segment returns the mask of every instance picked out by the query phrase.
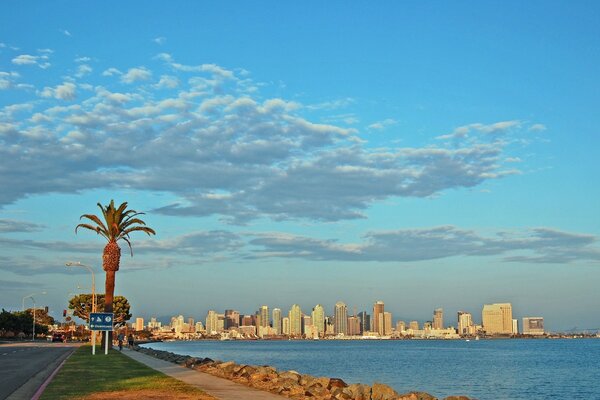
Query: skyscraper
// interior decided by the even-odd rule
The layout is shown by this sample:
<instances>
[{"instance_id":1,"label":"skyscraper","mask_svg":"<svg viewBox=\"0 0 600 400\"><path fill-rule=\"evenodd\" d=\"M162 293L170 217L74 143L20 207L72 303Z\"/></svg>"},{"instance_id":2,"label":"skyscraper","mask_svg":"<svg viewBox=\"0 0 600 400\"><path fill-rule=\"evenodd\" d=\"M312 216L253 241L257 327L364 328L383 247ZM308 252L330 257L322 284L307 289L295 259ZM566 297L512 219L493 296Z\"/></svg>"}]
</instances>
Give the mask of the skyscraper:
<instances>
[{"instance_id":1,"label":"skyscraper","mask_svg":"<svg viewBox=\"0 0 600 400\"><path fill-rule=\"evenodd\" d=\"M277 308L274 308L272 312L273 320L273 326L276 335L281 335L282 333L282 326L281 309Z\"/></svg>"},{"instance_id":2,"label":"skyscraper","mask_svg":"<svg viewBox=\"0 0 600 400\"><path fill-rule=\"evenodd\" d=\"M240 317L240 313L238 311L229 309L225 311L225 329L229 329L234 328L239 326Z\"/></svg>"},{"instance_id":3,"label":"skyscraper","mask_svg":"<svg viewBox=\"0 0 600 400\"><path fill-rule=\"evenodd\" d=\"M513 334L512 307L510 303L498 303L496 304L484 305L482 312L482 322L483 328L486 333L491 335L498 334Z\"/></svg>"},{"instance_id":4,"label":"skyscraper","mask_svg":"<svg viewBox=\"0 0 600 400\"><path fill-rule=\"evenodd\" d=\"M360 333L363 334L366 332L370 331L371 324L371 320L370 315L364 311L363 311L358 314L358 317L360 321Z\"/></svg>"},{"instance_id":5,"label":"skyscraper","mask_svg":"<svg viewBox=\"0 0 600 400\"><path fill-rule=\"evenodd\" d=\"M214 334L218 332L218 314L213 310L209 310L207 314L205 327L206 325L206 331L208 335Z\"/></svg>"},{"instance_id":6,"label":"skyscraper","mask_svg":"<svg viewBox=\"0 0 600 400\"><path fill-rule=\"evenodd\" d=\"M385 334L384 323L384 301L377 301L373 307L373 331L378 333L381 337Z\"/></svg>"},{"instance_id":7,"label":"skyscraper","mask_svg":"<svg viewBox=\"0 0 600 400\"><path fill-rule=\"evenodd\" d=\"M335 304L334 313L334 333L337 335L341 334L342 335L348 335L347 321L348 317L346 304L340 301Z\"/></svg>"},{"instance_id":8,"label":"skyscraper","mask_svg":"<svg viewBox=\"0 0 600 400\"><path fill-rule=\"evenodd\" d=\"M348 335L351 336L357 336L361 334L360 327L360 319L356 316L349 316L348 319Z\"/></svg>"},{"instance_id":9,"label":"skyscraper","mask_svg":"<svg viewBox=\"0 0 600 400\"><path fill-rule=\"evenodd\" d=\"M443 310L442 308L438 308L434 310L433 319L433 323L432 328L435 329L444 329L443 316Z\"/></svg>"},{"instance_id":10,"label":"skyscraper","mask_svg":"<svg viewBox=\"0 0 600 400\"><path fill-rule=\"evenodd\" d=\"M136 318L135 330L138 331L143 331L144 329L144 319L140 317Z\"/></svg>"},{"instance_id":11,"label":"skyscraper","mask_svg":"<svg viewBox=\"0 0 600 400\"><path fill-rule=\"evenodd\" d=\"M384 335L387 336L391 335L392 331L392 314L389 312L384 312L383 316L384 322Z\"/></svg>"},{"instance_id":12,"label":"skyscraper","mask_svg":"<svg viewBox=\"0 0 600 400\"><path fill-rule=\"evenodd\" d=\"M457 314L458 335L471 335L475 334L475 329L471 314L460 310Z\"/></svg>"},{"instance_id":13,"label":"skyscraper","mask_svg":"<svg viewBox=\"0 0 600 400\"><path fill-rule=\"evenodd\" d=\"M290 333L288 334L291 336L302 336L302 312L300 306L297 304L293 304L289 312Z\"/></svg>"},{"instance_id":14,"label":"skyscraper","mask_svg":"<svg viewBox=\"0 0 600 400\"><path fill-rule=\"evenodd\" d=\"M526 335L544 335L545 331L544 330L544 319L541 317L524 317L523 320L522 333Z\"/></svg>"},{"instance_id":15,"label":"skyscraper","mask_svg":"<svg viewBox=\"0 0 600 400\"><path fill-rule=\"evenodd\" d=\"M267 305L262 305L258 311L258 315L260 319L260 321L259 325L262 327L266 327L270 326L269 322L269 310Z\"/></svg>"},{"instance_id":16,"label":"skyscraper","mask_svg":"<svg viewBox=\"0 0 600 400\"><path fill-rule=\"evenodd\" d=\"M282 331L284 335L290 335L290 321L289 317L285 317L283 318L282 319Z\"/></svg>"},{"instance_id":17,"label":"skyscraper","mask_svg":"<svg viewBox=\"0 0 600 400\"><path fill-rule=\"evenodd\" d=\"M313 308L312 313L312 320L313 324L316 328L319 336L324 336L325 330L325 314L323 306L319 304L318 304Z\"/></svg>"}]
</instances>

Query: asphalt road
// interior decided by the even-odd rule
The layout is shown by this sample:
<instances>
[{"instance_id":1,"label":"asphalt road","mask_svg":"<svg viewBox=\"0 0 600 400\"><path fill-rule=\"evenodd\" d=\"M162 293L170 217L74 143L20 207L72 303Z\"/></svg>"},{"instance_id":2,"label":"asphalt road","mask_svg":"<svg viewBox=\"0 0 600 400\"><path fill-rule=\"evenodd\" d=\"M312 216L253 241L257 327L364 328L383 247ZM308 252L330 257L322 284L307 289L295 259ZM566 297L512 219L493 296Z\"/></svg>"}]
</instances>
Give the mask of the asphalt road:
<instances>
[{"instance_id":1,"label":"asphalt road","mask_svg":"<svg viewBox=\"0 0 600 400\"><path fill-rule=\"evenodd\" d=\"M33 343L22 343L0 344L0 399L18 400L23 399L30 400L37 390L65 358L75 349L77 345L58 343L37 342Z\"/></svg>"}]
</instances>

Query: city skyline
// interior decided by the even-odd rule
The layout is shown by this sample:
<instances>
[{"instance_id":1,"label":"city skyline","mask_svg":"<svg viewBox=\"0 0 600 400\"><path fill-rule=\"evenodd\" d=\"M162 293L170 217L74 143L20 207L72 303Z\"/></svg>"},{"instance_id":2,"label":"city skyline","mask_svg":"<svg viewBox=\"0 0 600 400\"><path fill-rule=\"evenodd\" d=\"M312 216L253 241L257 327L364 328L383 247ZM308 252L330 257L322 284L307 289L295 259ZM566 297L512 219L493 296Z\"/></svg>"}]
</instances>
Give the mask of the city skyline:
<instances>
[{"instance_id":1,"label":"city skyline","mask_svg":"<svg viewBox=\"0 0 600 400\"><path fill-rule=\"evenodd\" d=\"M97 293L103 292L102 240L92 232L73 233L81 215L100 212L95 203L128 202L158 234L153 238L132 234L133 259L124 247L114 293L129 298L134 315L170 315L175 309L193 316L195 310L229 309L236 304L267 304L281 308L282 320L295 302L303 310L314 307L313 299L329 307L342 299L350 315L356 306L382 300L386 311L413 320L442 306L445 318L462 310L476 314L480 305L510 301L517 316L542 316L553 330L600 328L600 316L589 311L600 307L595 283L600 279L600 188L597 184L600 87L596 67L600 62L600 4L563 2L426 4L385 1L376 5L340 2L295 4L290 2L162 5L134 2L90 5L68 1L59 5L25 1L0 4L0 307L18 311L25 296L46 291L35 299L58 317L73 292L90 291L90 273L83 268L64 267L66 262L81 262L95 269Z\"/></svg>"}]
</instances>

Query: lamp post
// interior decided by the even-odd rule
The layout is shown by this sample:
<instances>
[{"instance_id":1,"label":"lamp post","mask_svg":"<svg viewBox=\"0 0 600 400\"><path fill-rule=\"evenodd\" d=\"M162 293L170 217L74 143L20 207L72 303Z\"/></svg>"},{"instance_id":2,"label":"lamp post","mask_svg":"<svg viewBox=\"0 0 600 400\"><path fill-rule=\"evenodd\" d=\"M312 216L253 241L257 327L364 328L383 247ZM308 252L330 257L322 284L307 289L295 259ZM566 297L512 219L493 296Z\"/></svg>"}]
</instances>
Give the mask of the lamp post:
<instances>
[{"instance_id":1,"label":"lamp post","mask_svg":"<svg viewBox=\"0 0 600 400\"><path fill-rule=\"evenodd\" d=\"M32 341L35 341L35 331L36 311L36 307L35 300L33 296L38 294L43 295L47 294L44 290L43 292L37 293L33 293L22 298L22 310L24 313L25 309L25 299L29 298L32 300L33 304L33 317L32 336Z\"/></svg>"},{"instance_id":2,"label":"lamp post","mask_svg":"<svg viewBox=\"0 0 600 400\"><path fill-rule=\"evenodd\" d=\"M90 266L83 264L80 262L67 262L65 265L68 267L82 267L87 269L91 272L92 278L92 284L91 288L92 292L92 312L96 313L96 303L95 282L95 275L93 270Z\"/></svg>"},{"instance_id":3,"label":"lamp post","mask_svg":"<svg viewBox=\"0 0 600 400\"><path fill-rule=\"evenodd\" d=\"M83 264L80 262L68 262L65 264L68 268L73 266L86 268L91 273L92 277L92 287L91 285L92 293L92 308L91 312L94 313L96 312L96 304L95 281L95 275L93 270L90 266ZM94 329L91 336L92 346L92 354L95 355L96 333ZM108 352L108 344L106 350Z\"/></svg>"}]
</instances>

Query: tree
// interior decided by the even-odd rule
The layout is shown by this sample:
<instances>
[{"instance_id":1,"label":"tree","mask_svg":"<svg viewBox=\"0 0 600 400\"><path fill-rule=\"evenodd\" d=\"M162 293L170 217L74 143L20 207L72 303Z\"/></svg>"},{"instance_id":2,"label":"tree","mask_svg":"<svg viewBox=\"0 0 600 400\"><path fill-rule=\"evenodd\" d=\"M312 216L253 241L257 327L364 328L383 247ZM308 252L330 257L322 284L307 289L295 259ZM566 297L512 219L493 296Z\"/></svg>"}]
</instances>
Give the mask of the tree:
<instances>
[{"instance_id":1,"label":"tree","mask_svg":"<svg viewBox=\"0 0 600 400\"><path fill-rule=\"evenodd\" d=\"M31 334L33 326L33 317L30 309L23 312L10 312L3 309L0 315L0 336L14 336L20 333ZM38 324L36 320L36 334L46 334L48 331L48 327L42 324Z\"/></svg>"},{"instance_id":2,"label":"tree","mask_svg":"<svg viewBox=\"0 0 600 400\"><path fill-rule=\"evenodd\" d=\"M149 235L155 235L155 231L147 226L138 216L145 214L131 209L127 210L127 202L124 202L116 209L112 199L108 206L97 203L102 213L102 218L92 214L83 214L80 219L88 219L92 223L81 223L76 226L75 233L81 228L91 230L104 237L108 242L104 248L103 253L103 269L106 275L105 282L105 291L106 301L104 307L104 312L113 312L113 302L115 282L115 274L119 270L121 250L117 242L121 240L125 241L130 248L131 256L133 256L133 252L130 240L130 234L137 231L143 232Z\"/></svg>"},{"instance_id":3,"label":"tree","mask_svg":"<svg viewBox=\"0 0 600 400\"><path fill-rule=\"evenodd\" d=\"M79 294L70 299L69 302L68 308L74 311L74 315L88 322L89 322L90 313L92 310L92 294ZM127 298L123 296L114 296L113 301L113 308L115 328L121 327L126 324L126 322L130 320L132 316L130 313L130 305ZM97 305L102 309L105 305L105 295L97 295Z\"/></svg>"}]
</instances>

